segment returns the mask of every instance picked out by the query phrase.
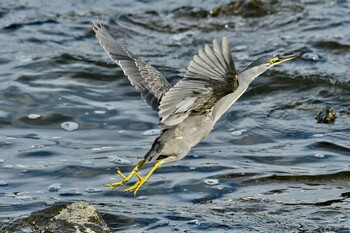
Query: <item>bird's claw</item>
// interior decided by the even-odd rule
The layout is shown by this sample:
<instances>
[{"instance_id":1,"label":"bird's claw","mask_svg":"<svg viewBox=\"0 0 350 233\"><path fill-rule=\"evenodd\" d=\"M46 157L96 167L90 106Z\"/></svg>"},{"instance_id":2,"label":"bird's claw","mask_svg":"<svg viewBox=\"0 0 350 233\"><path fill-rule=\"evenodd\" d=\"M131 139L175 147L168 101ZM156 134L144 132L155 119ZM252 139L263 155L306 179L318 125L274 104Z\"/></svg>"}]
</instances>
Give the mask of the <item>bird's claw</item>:
<instances>
[{"instance_id":1,"label":"bird's claw","mask_svg":"<svg viewBox=\"0 0 350 233\"><path fill-rule=\"evenodd\" d=\"M112 183L107 183L103 185L110 188L110 190L111 190L117 187L122 186L130 180L130 179L134 174L138 177L140 177L140 175L136 172L138 171L133 170L133 172L129 174L129 176L128 177L123 174L120 170L118 167L116 171L119 176L123 178L123 180L118 182Z\"/></svg>"},{"instance_id":2,"label":"bird's claw","mask_svg":"<svg viewBox=\"0 0 350 233\"><path fill-rule=\"evenodd\" d=\"M123 181L114 183L108 183L104 184L105 187L109 187L110 189L111 190L117 187L124 185L125 182L123 182L124 180Z\"/></svg>"},{"instance_id":3,"label":"bird's claw","mask_svg":"<svg viewBox=\"0 0 350 233\"><path fill-rule=\"evenodd\" d=\"M128 188L122 191L125 192L129 192L134 190L134 196L136 196L138 190L147 180L139 175L140 174L136 173L135 174L138 178L139 179L135 184Z\"/></svg>"},{"instance_id":4,"label":"bird's claw","mask_svg":"<svg viewBox=\"0 0 350 233\"><path fill-rule=\"evenodd\" d=\"M134 184L130 187L122 191L125 192L129 192L135 190L134 193L134 195L135 197L138 190L146 181L145 179L140 176L136 171L135 174L138 178L139 180ZM103 185L110 188L110 190L111 190L117 187L122 186L126 183L128 182L127 177L125 176L120 172L117 173L124 179L122 181L114 183L108 183Z\"/></svg>"},{"instance_id":5,"label":"bird's claw","mask_svg":"<svg viewBox=\"0 0 350 233\"><path fill-rule=\"evenodd\" d=\"M138 169L143 166L146 161L145 160L141 160L134 168L130 173L128 176L126 176L121 172L119 168L117 168L116 172L123 180L118 182L112 183L111 183L104 184L104 186L111 188L109 189L111 190L117 187L122 186L126 183L135 175L139 178L139 180L143 178L138 174Z\"/></svg>"},{"instance_id":6,"label":"bird's claw","mask_svg":"<svg viewBox=\"0 0 350 233\"><path fill-rule=\"evenodd\" d=\"M158 161L150 171L145 177L140 177L142 176L138 173L138 169L143 166L146 161L147 160L141 160L130 173L127 177L118 169L117 168L117 173L121 178L122 176L123 180L115 183L108 183L103 186L105 186L110 188L111 190L117 187L122 186L130 180L134 175L137 176L138 180L135 184L128 188L123 191L124 192L134 191L134 196L136 196L136 194L140 187L148 180L155 170L159 168L163 163L163 161Z\"/></svg>"}]
</instances>

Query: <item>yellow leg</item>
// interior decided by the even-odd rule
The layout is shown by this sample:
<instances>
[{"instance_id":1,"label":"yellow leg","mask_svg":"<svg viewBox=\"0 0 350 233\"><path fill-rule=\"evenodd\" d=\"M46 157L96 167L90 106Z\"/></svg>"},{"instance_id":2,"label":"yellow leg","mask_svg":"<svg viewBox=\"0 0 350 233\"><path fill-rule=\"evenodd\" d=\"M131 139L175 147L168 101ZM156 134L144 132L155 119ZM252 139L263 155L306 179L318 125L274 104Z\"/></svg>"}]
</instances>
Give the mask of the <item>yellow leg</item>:
<instances>
[{"instance_id":1,"label":"yellow leg","mask_svg":"<svg viewBox=\"0 0 350 233\"><path fill-rule=\"evenodd\" d=\"M138 190L150 177L155 171L157 169L165 162L161 161L158 161L146 176L143 178L137 173L134 174L138 177L139 180L134 184L134 185L129 188L125 189L124 192L128 192L134 190L134 195L135 197Z\"/></svg>"},{"instance_id":2,"label":"yellow leg","mask_svg":"<svg viewBox=\"0 0 350 233\"><path fill-rule=\"evenodd\" d=\"M138 173L138 169L142 167L146 162L146 160L141 160L134 168L130 173L128 176L126 176L118 169L117 171L118 175L122 177L123 179L122 181L114 183L109 183L105 184L106 187L110 187L110 189L113 189L119 186L121 186L128 182L135 174L137 177L141 177L140 176Z\"/></svg>"},{"instance_id":3,"label":"yellow leg","mask_svg":"<svg viewBox=\"0 0 350 233\"><path fill-rule=\"evenodd\" d=\"M132 186L124 190L123 192L128 192L137 188L138 185L142 182L143 178L137 173L134 174L138 177L139 180Z\"/></svg>"}]
</instances>

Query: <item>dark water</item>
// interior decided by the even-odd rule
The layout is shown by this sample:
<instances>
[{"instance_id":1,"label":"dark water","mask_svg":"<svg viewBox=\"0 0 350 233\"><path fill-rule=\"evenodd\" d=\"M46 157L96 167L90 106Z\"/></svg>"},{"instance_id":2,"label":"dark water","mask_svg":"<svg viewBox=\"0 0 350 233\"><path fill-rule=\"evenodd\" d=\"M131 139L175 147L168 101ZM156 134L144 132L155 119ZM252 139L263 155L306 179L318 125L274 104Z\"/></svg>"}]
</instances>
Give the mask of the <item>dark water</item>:
<instances>
[{"instance_id":1,"label":"dark water","mask_svg":"<svg viewBox=\"0 0 350 233\"><path fill-rule=\"evenodd\" d=\"M242 1L224 6L229 1L100 1L4 1L0 2L0 149L0 224L11 222L15 218L57 203L85 200L94 205L103 215L112 230L130 232L198 232L202 231L229 232L350 232L350 9L348 1L301 0L297 1ZM149 149L156 135L147 136L150 130L157 128L157 116L140 98L128 81L100 47L92 32L92 21L98 19L106 24L113 35L129 49L160 70L173 84L183 76L188 63L201 46L215 38L229 37L238 71L260 55L269 54L300 53L300 58L277 67L256 79L249 89L218 123L213 132L184 159L160 168L140 190L137 198L118 189L110 191L101 184L119 180L114 169L118 166L124 171L130 171ZM337 119L333 125L316 123L315 116L328 104L337 110ZM79 128L73 131L65 131L60 125L66 121L77 123Z\"/></svg>"}]
</instances>

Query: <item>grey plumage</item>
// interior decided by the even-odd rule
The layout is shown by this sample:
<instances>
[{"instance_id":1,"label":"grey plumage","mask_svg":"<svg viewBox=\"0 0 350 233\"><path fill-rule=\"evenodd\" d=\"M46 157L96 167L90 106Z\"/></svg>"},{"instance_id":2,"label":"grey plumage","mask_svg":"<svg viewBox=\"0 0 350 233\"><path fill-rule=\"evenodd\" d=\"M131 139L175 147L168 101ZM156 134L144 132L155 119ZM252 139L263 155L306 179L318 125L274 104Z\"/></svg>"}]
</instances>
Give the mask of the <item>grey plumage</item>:
<instances>
[{"instance_id":1,"label":"grey plumage","mask_svg":"<svg viewBox=\"0 0 350 233\"><path fill-rule=\"evenodd\" d=\"M133 86L135 87L136 91L140 92L143 99L151 106L153 110L158 111L159 102L161 98L171 87L171 86L162 74L158 70L139 59L139 58L117 42L109 33L103 25L94 22L94 26L93 29L99 42L106 52L110 55L111 59L117 63L123 70L125 75L126 75Z\"/></svg>"},{"instance_id":2,"label":"grey plumage","mask_svg":"<svg viewBox=\"0 0 350 233\"><path fill-rule=\"evenodd\" d=\"M114 39L108 32L103 25L95 23L93 29L101 45L114 61L123 69L124 73L129 79L131 83L141 95L146 102L151 106L153 110L159 111L160 123L160 128L169 128L182 122L191 114L200 114L212 108L215 103L221 98L227 94L234 91L238 86L237 78L233 60L229 47L227 38L223 37L222 45L215 39L213 42L213 46L207 45L196 54L189 65L186 73L184 79L172 87L161 73L153 67L142 61L135 55L117 42Z\"/></svg>"},{"instance_id":3,"label":"grey plumage","mask_svg":"<svg viewBox=\"0 0 350 233\"><path fill-rule=\"evenodd\" d=\"M221 44L214 38L212 45L205 45L193 58L188 67L184 78L172 87L161 73L153 67L142 61L112 38L103 25L95 23L93 29L101 45L114 61L121 67L131 83L151 107L158 112L160 118L159 125L163 130L161 134L154 142L152 147L144 157L126 177L120 170L118 173L124 180L106 185L112 188L123 185L136 175L139 181L125 191L135 190L134 194L145 183L156 169L163 164L179 160L186 156L191 149L208 135L217 121L247 89L250 83L261 74L273 66L292 59L297 56L290 56L284 58L265 56L257 60L237 74L227 38L223 38ZM145 163L158 161L151 170L143 179L137 172Z\"/></svg>"},{"instance_id":4,"label":"grey plumage","mask_svg":"<svg viewBox=\"0 0 350 233\"><path fill-rule=\"evenodd\" d=\"M185 77L165 94L160 103L160 108L159 116L161 117L160 126L164 128L169 128L182 122L191 114L201 114L206 111L209 111L219 99L235 90L238 86L237 78L233 60L230 52L227 38L225 36L222 41L222 45L219 44L218 40L214 39L212 48L210 45L205 45L204 49L200 49L198 53L189 64Z\"/></svg>"}]
</instances>

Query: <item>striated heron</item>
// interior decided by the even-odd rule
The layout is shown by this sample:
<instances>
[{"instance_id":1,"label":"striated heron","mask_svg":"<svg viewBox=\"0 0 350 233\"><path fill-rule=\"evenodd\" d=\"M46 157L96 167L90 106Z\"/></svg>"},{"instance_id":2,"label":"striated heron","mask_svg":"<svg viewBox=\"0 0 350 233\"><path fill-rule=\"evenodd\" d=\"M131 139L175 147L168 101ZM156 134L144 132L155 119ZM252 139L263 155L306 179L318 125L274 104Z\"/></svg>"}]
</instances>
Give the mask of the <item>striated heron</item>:
<instances>
[{"instance_id":1,"label":"striated heron","mask_svg":"<svg viewBox=\"0 0 350 233\"><path fill-rule=\"evenodd\" d=\"M141 95L145 102L150 105L153 110L158 112L160 118L159 126L162 130L161 135L155 139L152 147L144 157L126 177L118 168L117 173L121 176L122 181L105 185L112 189L125 184L135 175L138 179L136 183L123 191L134 191L134 196L139 189L161 165L179 160L185 157L191 149L208 135L217 121L246 90L251 82L265 71L278 64L295 58L298 56L276 57L266 56L260 57L243 70L237 73L229 47L228 39L224 37L221 43L214 38L212 46L207 44L194 57L189 64L184 78L172 87L162 74L156 69L143 61L116 41L109 33L103 25L94 22L93 29L100 44L113 60L121 67L131 83ZM157 162L145 177L141 177L138 171L147 162Z\"/></svg>"}]
</instances>

